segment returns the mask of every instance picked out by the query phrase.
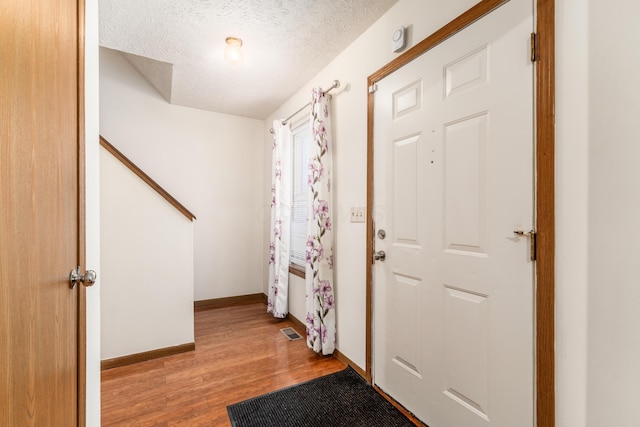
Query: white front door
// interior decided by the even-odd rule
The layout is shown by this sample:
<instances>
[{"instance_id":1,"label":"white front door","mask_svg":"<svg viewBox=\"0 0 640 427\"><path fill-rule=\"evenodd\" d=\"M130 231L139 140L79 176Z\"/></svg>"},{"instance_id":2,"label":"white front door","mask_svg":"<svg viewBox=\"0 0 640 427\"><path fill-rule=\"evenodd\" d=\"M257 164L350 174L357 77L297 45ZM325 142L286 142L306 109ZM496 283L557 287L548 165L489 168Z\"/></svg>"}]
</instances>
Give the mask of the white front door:
<instances>
[{"instance_id":1,"label":"white front door","mask_svg":"<svg viewBox=\"0 0 640 427\"><path fill-rule=\"evenodd\" d=\"M528 43L533 27L532 0L512 0L376 84L374 120L374 193L375 249L386 253L386 259L376 261L374 268L374 383L431 427L532 426L534 420L534 269L527 237L514 234L515 230L529 231L534 225L534 147L533 120L534 68L529 59Z\"/></svg>"}]
</instances>

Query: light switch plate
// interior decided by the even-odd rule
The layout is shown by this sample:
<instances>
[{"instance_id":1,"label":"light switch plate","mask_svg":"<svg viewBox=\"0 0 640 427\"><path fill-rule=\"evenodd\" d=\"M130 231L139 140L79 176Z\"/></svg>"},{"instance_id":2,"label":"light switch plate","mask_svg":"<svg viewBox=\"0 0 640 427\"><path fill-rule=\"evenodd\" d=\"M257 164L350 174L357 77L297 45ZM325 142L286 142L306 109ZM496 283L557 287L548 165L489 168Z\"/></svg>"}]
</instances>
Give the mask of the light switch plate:
<instances>
[{"instance_id":1,"label":"light switch plate","mask_svg":"<svg viewBox=\"0 0 640 427\"><path fill-rule=\"evenodd\" d=\"M351 222L354 223L364 223L365 221L365 207L352 207L351 210Z\"/></svg>"}]
</instances>

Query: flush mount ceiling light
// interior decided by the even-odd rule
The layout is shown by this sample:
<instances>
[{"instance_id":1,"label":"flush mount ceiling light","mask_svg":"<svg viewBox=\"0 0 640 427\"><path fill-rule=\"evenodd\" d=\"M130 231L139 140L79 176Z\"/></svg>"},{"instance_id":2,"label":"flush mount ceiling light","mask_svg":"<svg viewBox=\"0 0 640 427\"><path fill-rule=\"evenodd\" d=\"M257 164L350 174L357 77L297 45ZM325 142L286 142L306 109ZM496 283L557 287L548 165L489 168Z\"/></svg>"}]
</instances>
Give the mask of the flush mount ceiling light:
<instances>
[{"instance_id":1,"label":"flush mount ceiling light","mask_svg":"<svg viewBox=\"0 0 640 427\"><path fill-rule=\"evenodd\" d=\"M227 62L232 65L236 65L240 64L243 60L244 55L241 48L243 43L241 39L236 37L228 37L225 39L226 45L224 52L224 57Z\"/></svg>"}]
</instances>

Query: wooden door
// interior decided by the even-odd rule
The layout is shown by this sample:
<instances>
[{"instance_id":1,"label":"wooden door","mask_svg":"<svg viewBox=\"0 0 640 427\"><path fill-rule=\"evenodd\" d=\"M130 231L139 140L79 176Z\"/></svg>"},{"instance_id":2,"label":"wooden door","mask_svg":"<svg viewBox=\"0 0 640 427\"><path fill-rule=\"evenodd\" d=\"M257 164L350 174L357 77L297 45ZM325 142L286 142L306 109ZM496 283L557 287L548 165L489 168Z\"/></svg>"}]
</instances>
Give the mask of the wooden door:
<instances>
[{"instance_id":1,"label":"wooden door","mask_svg":"<svg viewBox=\"0 0 640 427\"><path fill-rule=\"evenodd\" d=\"M431 426L533 426L534 376L534 267L526 238L514 234L514 230L530 230L534 225L533 65L528 59L527 41L533 28L532 0L512 0L376 84L374 120L374 195L376 232L385 230L376 237L375 248L387 255L374 266L374 383Z\"/></svg>"},{"instance_id":2,"label":"wooden door","mask_svg":"<svg viewBox=\"0 0 640 427\"><path fill-rule=\"evenodd\" d=\"M79 77L79 3L75 0L3 0L0 9L0 404L0 426L74 426L78 424L78 323L79 291L70 289L68 277L71 269L80 264L79 225L79 109L78 85Z\"/></svg>"}]
</instances>

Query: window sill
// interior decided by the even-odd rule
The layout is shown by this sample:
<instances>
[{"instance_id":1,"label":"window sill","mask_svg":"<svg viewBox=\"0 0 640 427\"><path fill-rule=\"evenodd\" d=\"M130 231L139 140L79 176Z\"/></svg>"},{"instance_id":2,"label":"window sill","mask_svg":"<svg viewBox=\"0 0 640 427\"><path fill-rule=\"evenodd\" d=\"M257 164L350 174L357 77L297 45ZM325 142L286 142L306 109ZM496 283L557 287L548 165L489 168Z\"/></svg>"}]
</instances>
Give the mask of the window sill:
<instances>
[{"instance_id":1,"label":"window sill","mask_svg":"<svg viewBox=\"0 0 640 427\"><path fill-rule=\"evenodd\" d=\"M294 264L290 264L289 267L289 273L304 279L306 275L305 273L305 269L302 267L298 265Z\"/></svg>"}]
</instances>

